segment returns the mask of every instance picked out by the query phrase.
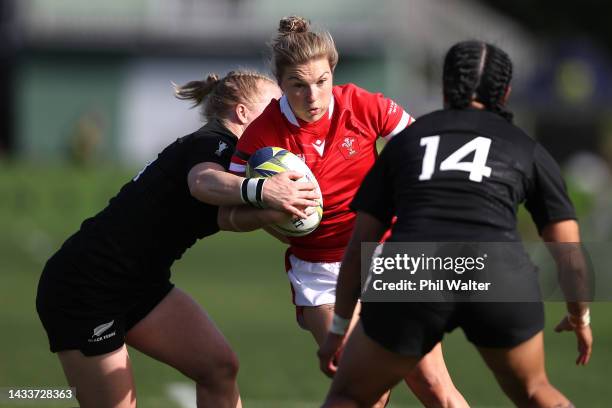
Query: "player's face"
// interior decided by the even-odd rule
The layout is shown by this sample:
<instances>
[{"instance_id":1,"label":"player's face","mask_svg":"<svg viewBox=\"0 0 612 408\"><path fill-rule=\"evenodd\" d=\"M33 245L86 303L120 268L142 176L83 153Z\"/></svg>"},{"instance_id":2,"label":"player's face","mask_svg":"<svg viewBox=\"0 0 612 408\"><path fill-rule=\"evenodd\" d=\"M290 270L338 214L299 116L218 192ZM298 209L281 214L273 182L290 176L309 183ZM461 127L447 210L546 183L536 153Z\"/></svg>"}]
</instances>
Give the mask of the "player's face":
<instances>
[{"instance_id":1,"label":"player's face","mask_svg":"<svg viewBox=\"0 0 612 408\"><path fill-rule=\"evenodd\" d=\"M312 122L316 121L326 114L332 97L332 71L326 57L320 59L312 60L306 63L288 67L283 74L280 85L283 92L286 96L291 107L295 115L302 120L308 122Z\"/></svg>"},{"instance_id":2,"label":"player's face","mask_svg":"<svg viewBox=\"0 0 612 408\"><path fill-rule=\"evenodd\" d=\"M257 94L254 99L256 100L248 104L247 125L257 118L265 109L272 99L280 99L282 94L280 88L274 83L267 81L260 81Z\"/></svg>"}]
</instances>

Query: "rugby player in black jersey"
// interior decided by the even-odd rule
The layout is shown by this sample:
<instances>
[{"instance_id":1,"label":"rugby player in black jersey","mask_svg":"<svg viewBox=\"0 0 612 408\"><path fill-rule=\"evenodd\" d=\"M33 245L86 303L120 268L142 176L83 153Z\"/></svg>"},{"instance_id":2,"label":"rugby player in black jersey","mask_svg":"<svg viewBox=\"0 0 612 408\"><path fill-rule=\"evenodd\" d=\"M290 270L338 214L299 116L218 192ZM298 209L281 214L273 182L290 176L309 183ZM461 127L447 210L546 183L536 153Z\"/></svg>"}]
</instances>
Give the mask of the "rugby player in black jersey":
<instances>
[{"instance_id":1,"label":"rugby player in black jersey","mask_svg":"<svg viewBox=\"0 0 612 408\"><path fill-rule=\"evenodd\" d=\"M358 212L354 234L344 257L338 281L334 323L319 353L321 370L335 377L324 407L366 407L404 377L427 352L448 332L459 326L478 349L506 395L518 406L541 407L570 407L570 401L549 383L545 369L543 340L544 312L542 302L432 303L406 302L400 303L366 302L362 303L361 322L344 346L344 334L360 293L360 243L377 242L390 224L393 215L398 215L389 242L521 242L515 225L518 205L524 202L544 241L555 243L579 243L580 238L574 210L557 165L543 147L512 124L512 115L505 107L510 90L512 64L507 54L496 46L477 41L467 41L453 45L444 61L443 82L445 109L423 116L389 143L364 181L351 206ZM579 354L576 364L586 364L590 358L592 343L588 302L567 301L568 314L557 327L557 331L573 331L577 338ZM578 278L581 270L565 264ZM342 349L339 365L335 361ZM529 276L538 283L534 273Z\"/></svg>"},{"instance_id":2,"label":"rugby player in black jersey","mask_svg":"<svg viewBox=\"0 0 612 408\"><path fill-rule=\"evenodd\" d=\"M234 185L245 180L226 172L237 141L249 123L259 115L272 98L280 98L280 91L274 81L258 73L247 71L232 71L222 78L212 74L203 81L194 81L177 88L177 96L202 105L207 124L193 134L180 138L161 152L157 158L126 184L101 212L83 222L81 226L47 262L39 282L36 307L49 339L51 352L57 352L69 384L74 387L81 407L136 407L135 388L126 343L146 354L175 368L196 382L198 406L235 407L241 405L236 380L238 361L228 343L201 307L188 295L170 283L170 267L194 242L221 230L250 230L287 219L289 212L306 217L300 209L317 204L309 199L318 197L311 183L293 183L301 174L286 172L266 180L257 197L272 209L245 208L235 212L217 207L244 204ZM223 174L218 178L209 178L215 171Z\"/></svg>"}]
</instances>

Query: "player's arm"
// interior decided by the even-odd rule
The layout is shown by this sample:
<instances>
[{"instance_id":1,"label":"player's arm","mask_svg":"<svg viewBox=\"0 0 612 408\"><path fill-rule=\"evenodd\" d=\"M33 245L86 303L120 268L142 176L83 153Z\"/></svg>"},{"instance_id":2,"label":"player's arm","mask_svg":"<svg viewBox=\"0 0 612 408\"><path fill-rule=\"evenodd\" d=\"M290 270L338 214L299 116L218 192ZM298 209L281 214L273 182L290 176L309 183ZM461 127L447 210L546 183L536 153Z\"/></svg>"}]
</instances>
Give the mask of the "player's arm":
<instances>
[{"instance_id":1,"label":"player's arm","mask_svg":"<svg viewBox=\"0 0 612 408\"><path fill-rule=\"evenodd\" d=\"M243 200L239 191L245 178L229 173L219 164L211 162L199 163L192 168L188 175L188 183L191 194L200 201L220 206L217 218L217 222L221 230L239 232L244 232L262 228L282 242L288 242L287 238L264 226L271 224L285 222L292 216L286 212L272 209L261 209L244 205ZM283 188L292 178L291 172L286 172L283 177L278 177L270 183L270 179L266 180L271 188L271 196L276 197L283 194ZM291 188L295 185L308 183L292 183ZM296 173L295 177L302 177Z\"/></svg>"},{"instance_id":2,"label":"player's arm","mask_svg":"<svg viewBox=\"0 0 612 408\"><path fill-rule=\"evenodd\" d=\"M414 123L415 119L410 115L402 108L398 106L397 110L401 111L401 114L389 114L383 128L380 133L380 137L385 141L385 143L390 141L394 137L413 123ZM392 104L395 102L391 101L389 102Z\"/></svg>"},{"instance_id":3,"label":"player's arm","mask_svg":"<svg viewBox=\"0 0 612 408\"><path fill-rule=\"evenodd\" d=\"M220 230L240 232L252 231L266 226L266 225L285 222L292 216L284 212L272 209L260 209L244 205L237 206L223 206L219 208L217 220Z\"/></svg>"},{"instance_id":4,"label":"player's arm","mask_svg":"<svg viewBox=\"0 0 612 408\"><path fill-rule=\"evenodd\" d=\"M269 227L265 226L261 228L275 238L281 242L286 244L290 244L290 241L288 237Z\"/></svg>"},{"instance_id":5,"label":"player's arm","mask_svg":"<svg viewBox=\"0 0 612 408\"><path fill-rule=\"evenodd\" d=\"M361 292L361 276L360 272L361 260L361 242L378 242L384 233L388 226L377 218L365 212L358 211L352 236L344 255L338 278L336 289L336 298L334 314L331 328L325 341L318 352L320 363L320 369L328 376L333 376L337 370L337 358L340 351L357 302ZM372 252L365 255L366 259L370 259L374 253L372 248Z\"/></svg>"},{"instance_id":6,"label":"player's arm","mask_svg":"<svg viewBox=\"0 0 612 408\"><path fill-rule=\"evenodd\" d=\"M209 204L223 206L241 205L248 201L250 192L255 192L257 188L256 181L227 172L220 164L212 162L203 162L192 167L188 174L188 185L192 196L201 201ZM311 206L319 205L315 200L319 198L313 183L305 182L296 183L293 181L302 177L300 173L288 171L278 174L263 181L260 198L265 205L303 218L308 217L302 209Z\"/></svg>"},{"instance_id":7,"label":"player's arm","mask_svg":"<svg viewBox=\"0 0 612 408\"><path fill-rule=\"evenodd\" d=\"M590 314L588 301L591 297L591 289L589 269L580 242L579 226L575 220L564 220L550 223L541 230L542 239L549 244L550 251L556 262L561 286L567 301L566 303L568 313L555 328L556 332L569 331L574 331L577 339L579 354L575 364L587 364L591 356L593 339L590 324Z\"/></svg>"},{"instance_id":8,"label":"player's arm","mask_svg":"<svg viewBox=\"0 0 612 408\"><path fill-rule=\"evenodd\" d=\"M280 241L284 243L289 243L288 238L272 229L267 227L269 224L273 224L285 222L291 218L291 215L281 211L270 209L259 209L243 205L240 206L223 206L219 208L217 220L219 228L224 231L241 232L253 231L260 228Z\"/></svg>"},{"instance_id":9,"label":"player's arm","mask_svg":"<svg viewBox=\"0 0 612 408\"><path fill-rule=\"evenodd\" d=\"M568 195L558 164L541 145L535 144L533 152L532 174L530 176L530 187L527 191L525 206L530 213L538 229L543 240L548 243L548 247L557 265L559 281L567 303L568 314L556 327L555 331L574 331L578 341L579 354L576 364L586 364L590 357L592 346L592 340L588 302L591 298L590 272L584 255L574 208Z\"/></svg>"},{"instance_id":10,"label":"player's arm","mask_svg":"<svg viewBox=\"0 0 612 408\"><path fill-rule=\"evenodd\" d=\"M413 123L415 120L403 107L391 99L380 93L370 93L356 86L352 98L352 105L356 115L364 120L378 137L387 142Z\"/></svg>"},{"instance_id":11,"label":"player's arm","mask_svg":"<svg viewBox=\"0 0 612 408\"><path fill-rule=\"evenodd\" d=\"M241 198L240 191L240 187L244 178L226 172L224 168L220 164L212 162L205 162L194 165L188 173L188 184L191 195L197 199L203 202L214 205L235 205L244 204Z\"/></svg>"},{"instance_id":12,"label":"player's arm","mask_svg":"<svg viewBox=\"0 0 612 408\"><path fill-rule=\"evenodd\" d=\"M342 263L339 274L336 292L335 314L344 319L350 320L353 315L356 304L361 292L361 275L360 271L361 261L361 243L366 242L379 242L389 225L382 222L374 216L362 211L358 211L354 229L351 239L347 247ZM364 259L371 259L374 249L373 247L371 253L365 254Z\"/></svg>"}]
</instances>

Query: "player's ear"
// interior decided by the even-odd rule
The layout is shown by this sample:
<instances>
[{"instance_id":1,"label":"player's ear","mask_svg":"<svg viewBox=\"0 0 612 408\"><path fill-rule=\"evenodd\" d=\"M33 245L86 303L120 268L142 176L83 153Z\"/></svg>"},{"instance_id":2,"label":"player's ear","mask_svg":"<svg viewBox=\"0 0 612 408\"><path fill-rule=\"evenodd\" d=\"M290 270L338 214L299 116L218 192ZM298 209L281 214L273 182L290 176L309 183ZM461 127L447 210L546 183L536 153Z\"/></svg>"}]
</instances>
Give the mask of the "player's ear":
<instances>
[{"instance_id":1,"label":"player's ear","mask_svg":"<svg viewBox=\"0 0 612 408\"><path fill-rule=\"evenodd\" d=\"M236 105L235 110L236 116L241 124L246 125L248 122L248 108L243 104L240 103Z\"/></svg>"},{"instance_id":2,"label":"player's ear","mask_svg":"<svg viewBox=\"0 0 612 408\"><path fill-rule=\"evenodd\" d=\"M502 99L502 104L505 105L506 105L510 95L512 89L510 85L508 85L504 94L504 95Z\"/></svg>"}]
</instances>

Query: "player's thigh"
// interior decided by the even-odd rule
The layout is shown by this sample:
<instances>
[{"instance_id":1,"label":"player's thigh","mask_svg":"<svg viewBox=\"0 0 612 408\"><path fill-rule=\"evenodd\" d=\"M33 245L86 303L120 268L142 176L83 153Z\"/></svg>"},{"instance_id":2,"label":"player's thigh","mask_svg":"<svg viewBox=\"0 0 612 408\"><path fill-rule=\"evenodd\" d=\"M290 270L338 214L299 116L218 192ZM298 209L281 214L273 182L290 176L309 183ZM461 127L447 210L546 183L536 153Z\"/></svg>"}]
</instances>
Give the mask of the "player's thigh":
<instances>
[{"instance_id":1,"label":"player's thigh","mask_svg":"<svg viewBox=\"0 0 612 408\"><path fill-rule=\"evenodd\" d=\"M69 384L76 389L77 397L82 408L103 408L107 407L126 408L136 406L136 396L131 365L126 346L124 344L121 348L106 354L94 356L86 356L79 350L62 351L57 353Z\"/></svg>"},{"instance_id":2,"label":"player's thigh","mask_svg":"<svg viewBox=\"0 0 612 408\"><path fill-rule=\"evenodd\" d=\"M329 397L347 397L355 401L361 406L370 406L377 402L381 396L395 385L411 371L418 362L418 357L403 356L389 351L372 340L365 334L359 322L349 338L339 363L339 367L331 387Z\"/></svg>"},{"instance_id":3,"label":"player's thigh","mask_svg":"<svg viewBox=\"0 0 612 408\"><path fill-rule=\"evenodd\" d=\"M448 384L452 384L448 370L445 363L442 351L442 344L438 342L431 351L423 356L410 374L405 379L410 383L420 383L424 382L429 385L436 384L444 385Z\"/></svg>"},{"instance_id":4,"label":"player's thigh","mask_svg":"<svg viewBox=\"0 0 612 408\"><path fill-rule=\"evenodd\" d=\"M516 346L509 348L499 348L477 347L480 353L489 367L494 373L498 381L504 388L508 387L526 389L539 382L546 381L543 334L544 333L540 332L538 334Z\"/></svg>"},{"instance_id":5,"label":"player's thigh","mask_svg":"<svg viewBox=\"0 0 612 408\"><path fill-rule=\"evenodd\" d=\"M151 312L128 331L126 340L129 345L150 356L175 368L196 381L202 383L213 379L235 377L238 369L238 361L228 342L201 306L183 291L174 287L165 297Z\"/></svg>"},{"instance_id":6,"label":"player's thigh","mask_svg":"<svg viewBox=\"0 0 612 408\"><path fill-rule=\"evenodd\" d=\"M320 345L325 339L333 317L334 304L324 304L324 305L314 306L303 306L302 315L302 327L311 332L316 342Z\"/></svg>"},{"instance_id":7,"label":"player's thigh","mask_svg":"<svg viewBox=\"0 0 612 408\"><path fill-rule=\"evenodd\" d=\"M318 345L321 345L324 341L328 333L333 318L334 310L334 304L324 304L326 305L314 306L303 306L302 316L303 320L302 324L304 328L310 331ZM348 331L349 335L359 320L360 304L359 302L356 306Z\"/></svg>"}]
</instances>

